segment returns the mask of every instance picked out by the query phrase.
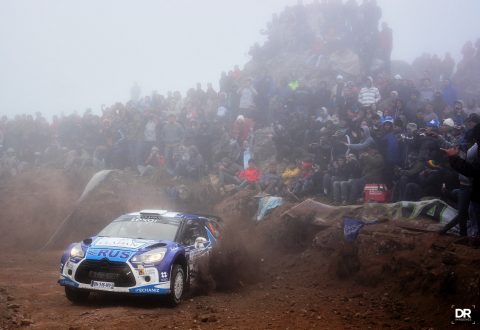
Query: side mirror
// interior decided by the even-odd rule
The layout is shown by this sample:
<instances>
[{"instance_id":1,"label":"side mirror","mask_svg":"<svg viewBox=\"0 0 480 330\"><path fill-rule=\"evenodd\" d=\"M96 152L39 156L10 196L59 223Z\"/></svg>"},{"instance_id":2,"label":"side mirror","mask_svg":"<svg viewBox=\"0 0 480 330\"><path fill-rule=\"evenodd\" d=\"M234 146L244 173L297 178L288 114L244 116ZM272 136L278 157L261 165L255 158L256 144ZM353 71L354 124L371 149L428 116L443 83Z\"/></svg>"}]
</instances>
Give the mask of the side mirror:
<instances>
[{"instance_id":1,"label":"side mirror","mask_svg":"<svg viewBox=\"0 0 480 330\"><path fill-rule=\"evenodd\" d=\"M195 243L194 247L197 249L199 248L203 248L205 247L205 243L209 242L208 241L206 238L202 237L198 237L195 239Z\"/></svg>"}]
</instances>

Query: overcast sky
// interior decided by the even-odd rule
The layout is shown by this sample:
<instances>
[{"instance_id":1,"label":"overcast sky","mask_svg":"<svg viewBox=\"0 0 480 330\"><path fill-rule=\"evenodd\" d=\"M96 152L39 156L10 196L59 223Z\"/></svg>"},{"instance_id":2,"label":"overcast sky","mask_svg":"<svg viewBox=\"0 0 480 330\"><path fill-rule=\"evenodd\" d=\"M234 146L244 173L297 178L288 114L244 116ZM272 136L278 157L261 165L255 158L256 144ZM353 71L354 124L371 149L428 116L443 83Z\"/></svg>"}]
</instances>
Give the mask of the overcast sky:
<instances>
[{"instance_id":1,"label":"overcast sky","mask_svg":"<svg viewBox=\"0 0 480 330\"><path fill-rule=\"evenodd\" d=\"M221 71L227 71L236 64L242 65L248 61L248 49L256 42L263 42L264 38L260 33L273 13L279 12L287 5L297 4L296 0L68 0L0 0L0 115L41 112L49 117L53 114L80 112L89 107L98 112L101 104L111 104L117 101L127 101L132 83L137 81L145 94L157 89L161 94L173 89L183 91L199 82L205 86L208 81L217 85ZM460 49L465 41L480 38L480 0L378 0L383 10L383 18L394 30L394 45L393 58L411 61L425 51L442 55L448 50L458 59Z\"/></svg>"}]
</instances>

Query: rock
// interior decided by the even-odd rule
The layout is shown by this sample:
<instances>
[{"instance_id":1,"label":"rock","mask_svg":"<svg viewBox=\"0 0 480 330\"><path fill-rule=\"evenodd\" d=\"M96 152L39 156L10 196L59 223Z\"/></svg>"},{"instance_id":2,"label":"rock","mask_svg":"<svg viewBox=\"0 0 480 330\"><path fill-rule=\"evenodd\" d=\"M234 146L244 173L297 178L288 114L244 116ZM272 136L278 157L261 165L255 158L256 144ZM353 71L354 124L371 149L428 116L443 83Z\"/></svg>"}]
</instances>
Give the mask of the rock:
<instances>
[{"instance_id":1,"label":"rock","mask_svg":"<svg viewBox=\"0 0 480 330\"><path fill-rule=\"evenodd\" d=\"M34 321L30 319L22 319L20 324L22 325L20 326L28 326L34 323Z\"/></svg>"},{"instance_id":2,"label":"rock","mask_svg":"<svg viewBox=\"0 0 480 330\"><path fill-rule=\"evenodd\" d=\"M7 304L7 308L10 309L16 309L20 308L20 305L18 304L10 303L12 304Z\"/></svg>"},{"instance_id":3,"label":"rock","mask_svg":"<svg viewBox=\"0 0 480 330\"><path fill-rule=\"evenodd\" d=\"M350 297L353 298L362 298L365 296L361 293L356 293L358 294L354 294Z\"/></svg>"},{"instance_id":4,"label":"rock","mask_svg":"<svg viewBox=\"0 0 480 330\"><path fill-rule=\"evenodd\" d=\"M210 322L217 322L218 320L217 316L214 314L204 314L199 317L199 319L200 321L205 323Z\"/></svg>"}]
</instances>

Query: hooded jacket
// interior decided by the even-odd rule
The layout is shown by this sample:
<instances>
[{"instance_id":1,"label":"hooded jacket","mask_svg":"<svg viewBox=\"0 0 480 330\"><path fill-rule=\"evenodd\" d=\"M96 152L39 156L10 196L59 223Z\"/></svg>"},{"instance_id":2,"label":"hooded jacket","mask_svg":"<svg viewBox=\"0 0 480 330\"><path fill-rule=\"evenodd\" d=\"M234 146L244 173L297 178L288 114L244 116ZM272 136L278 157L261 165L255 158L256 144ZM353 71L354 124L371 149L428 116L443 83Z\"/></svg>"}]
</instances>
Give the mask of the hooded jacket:
<instances>
[{"instance_id":1,"label":"hooded jacket","mask_svg":"<svg viewBox=\"0 0 480 330\"><path fill-rule=\"evenodd\" d=\"M451 167L461 174L472 179L472 185L471 200L477 203L480 203L480 166L477 164L479 163L471 164L466 161L458 156L454 156L449 158L450 163Z\"/></svg>"},{"instance_id":2,"label":"hooded jacket","mask_svg":"<svg viewBox=\"0 0 480 330\"><path fill-rule=\"evenodd\" d=\"M362 127L364 135L364 140L361 142L357 144L347 144L347 147L351 150L357 151L361 151L365 150L368 146L376 144L374 140L371 136L369 127Z\"/></svg>"}]
</instances>

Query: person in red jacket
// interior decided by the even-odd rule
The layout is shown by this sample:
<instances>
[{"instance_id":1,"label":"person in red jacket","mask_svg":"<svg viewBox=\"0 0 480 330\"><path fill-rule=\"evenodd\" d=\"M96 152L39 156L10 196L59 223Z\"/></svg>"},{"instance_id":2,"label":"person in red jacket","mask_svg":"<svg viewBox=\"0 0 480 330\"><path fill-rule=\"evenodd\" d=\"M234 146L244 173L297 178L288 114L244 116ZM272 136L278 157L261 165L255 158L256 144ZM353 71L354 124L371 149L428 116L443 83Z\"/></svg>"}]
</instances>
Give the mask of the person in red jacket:
<instances>
[{"instance_id":1,"label":"person in red jacket","mask_svg":"<svg viewBox=\"0 0 480 330\"><path fill-rule=\"evenodd\" d=\"M249 188L254 188L259 194L261 191L260 185L259 183L261 175L260 171L256 166L254 159L250 159L248 162L248 167L244 170L241 171L238 176L242 181L238 187L239 191L240 189Z\"/></svg>"},{"instance_id":2,"label":"person in red jacket","mask_svg":"<svg viewBox=\"0 0 480 330\"><path fill-rule=\"evenodd\" d=\"M249 137L254 127L254 123L252 119L242 116L244 115L239 115L235 121L232 128L231 135L232 138L238 141L239 145L243 145L244 141L246 141Z\"/></svg>"}]
</instances>

